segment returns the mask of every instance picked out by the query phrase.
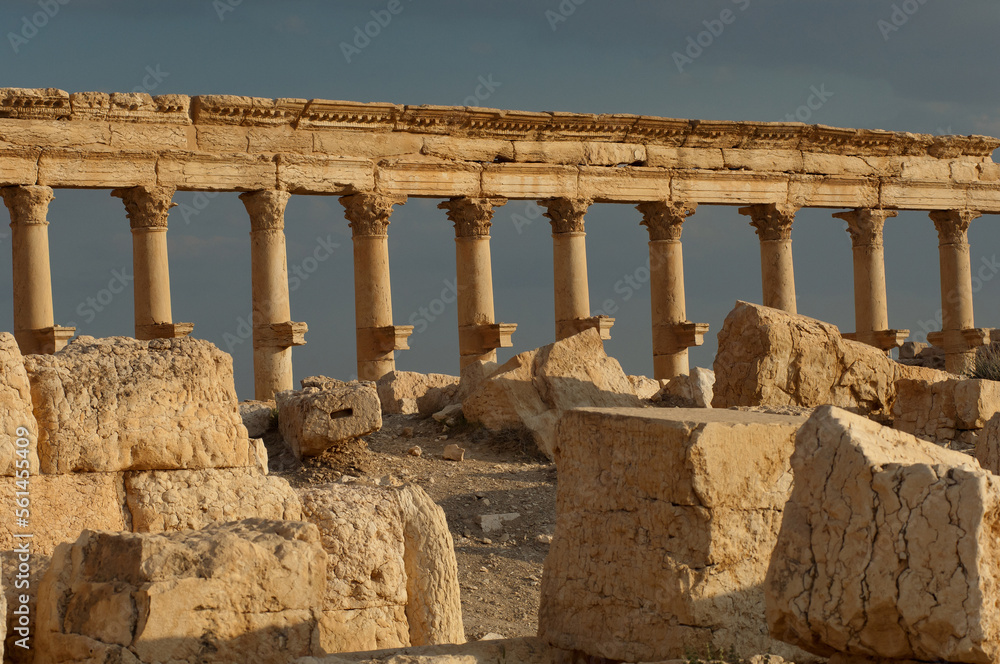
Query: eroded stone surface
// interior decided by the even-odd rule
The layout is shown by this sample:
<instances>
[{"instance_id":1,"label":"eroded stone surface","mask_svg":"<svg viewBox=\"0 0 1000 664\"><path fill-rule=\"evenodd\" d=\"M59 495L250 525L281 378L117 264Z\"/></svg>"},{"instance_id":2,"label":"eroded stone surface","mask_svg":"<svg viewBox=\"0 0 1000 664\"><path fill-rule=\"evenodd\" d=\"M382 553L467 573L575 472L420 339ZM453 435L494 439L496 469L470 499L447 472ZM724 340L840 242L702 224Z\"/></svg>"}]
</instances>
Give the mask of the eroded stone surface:
<instances>
[{"instance_id":1,"label":"eroded stone surface","mask_svg":"<svg viewBox=\"0 0 1000 664\"><path fill-rule=\"evenodd\" d=\"M380 403L374 382L353 382L347 383L324 377L311 377L302 380L303 390L289 390L277 393L276 400L279 411L279 428L284 439L298 457L318 455L336 446L378 430L382 424Z\"/></svg>"},{"instance_id":2,"label":"eroded stone surface","mask_svg":"<svg viewBox=\"0 0 1000 664\"><path fill-rule=\"evenodd\" d=\"M960 662L995 662L1000 648L1000 613L996 606L998 544L995 533L1000 525L1000 479L981 469L973 459L836 408L820 406L798 433L793 462L795 482L765 582L768 622L772 636L825 657L838 652L851 656Z\"/></svg>"},{"instance_id":3,"label":"eroded stone surface","mask_svg":"<svg viewBox=\"0 0 1000 664\"><path fill-rule=\"evenodd\" d=\"M274 400L260 401L251 400L239 402L239 411L244 425L250 438L261 438L275 425L277 417L277 407Z\"/></svg>"},{"instance_id":4,"label":"eroded stone surface","mask_svg":"<svg viewBox=\"0 0 1000 664\"><path fill-rule=\"evenodd\" d=\"M14 475L16 470L26 470L35 475L39 469L37 450L38 428L32 409L30 386L23 359L13 335L3 331L0 335L0 476ZM19 446L16 441L20 439L27 439L28 443ZM17 461L23 462L19 468Z\"/></svg>"},{"instance_id":5,"label":"eroded stone surface","mask_svg":"<svg viewBox=\"0 0 1000 664\"><path fill-rule=\"evenodd\" d=\"M715 380L715 371L698 367L693 367L688 374L674 377L658 392L656 400L667 405L698 408L712 408L713 391Z\"/></svg>"},{"instance_id":6,"label":"eroded stone surface","mask_svg":"<svg viewBox=\"0 0 1000 664\"><path fill-rule=\"evenodd\" d=\"M215 467L243 467L255 464L254 452L238 412L231 358L207 341L189 338L142 341L123 337L97 338L81 336L55 355L32 355L25 358L35 413L40 428L38 448L43 473L110 472L126 470L191 469Z\"/></svg>"},{"instance_id":7,"label":"eroded stone surface","mask_svg":"<svg viewBox=\"0 0 1000 664\"><path fill-rule=\"evenodd\" d=\"M606 355L598 332L592 328L547 346L516 355L485 379L462 403L465 418L495 430L511 427L523 426L531 430L539 449L552 459L556 442L556 425L562 413L568 409L587 406L604 407L633 407L641 405L634 388L616 360Z\"/></svg>"},{"instance_id":8,"label":"eroded stone surface","mask_svg":"<svg viewBox=\"0 0 1000 664\"><path fill-rule=\"evenodd\" d=\"M556 460L559 476L556 530L543 575L539 635L555 647L623 661L656 661L684 656L684 648L701 649L708 644L725 651L731 646L739 652L797 653L767 637L761 586L770 552L777 537L781 512L791 488L790 460L796 431L806 418L714 409L585 409L567 412L560 421Z\"/></svg>"},{"instance_id":9,"label":"eroded stone surface","mask_svg":"<svg viewBox=\"0 0 1000 664\"><path fill-rule=\"evenodd\" d=\"M40 586L37 614L37 657L46 662L90 661L94 650L102 654L98 661L161 662L222 662L246 661L251 652L255 662L283 664L293 657L322 654L318 647L319 617L324 594L327 562L316 527L308 523L255 519L225 524L215 524L202 530L165 534L134 534L85 531L75 543L60 546Z\"/></svg>"},{"instance_id":10,"label":"eroded stone surface","mask_svg":"<svg viewBox=\"0 0 1000 664\"><path fill-rule=\"evenodd\" d=\"M376 383L382 411L386 413L417 414L427 417L455 401L458 391L459 377L436 373L424 374L406 371L396 371L386 375Z\"/></svg>"},{"instance_id":11,"label":"eroded stone surface","mask_svg":"<svg viewBox=\"0 0 1000 664\"><path fill-rule=\"evenodd\" d=\"M896 381L897 396L893 409L893 427L922 438L943 444L949 443L963 432L975 433L982 429L990 418L1000 411L1000 382L985 380L952 379L930 382L925 380L903 379Z\"/></svg>"}]
</instances>

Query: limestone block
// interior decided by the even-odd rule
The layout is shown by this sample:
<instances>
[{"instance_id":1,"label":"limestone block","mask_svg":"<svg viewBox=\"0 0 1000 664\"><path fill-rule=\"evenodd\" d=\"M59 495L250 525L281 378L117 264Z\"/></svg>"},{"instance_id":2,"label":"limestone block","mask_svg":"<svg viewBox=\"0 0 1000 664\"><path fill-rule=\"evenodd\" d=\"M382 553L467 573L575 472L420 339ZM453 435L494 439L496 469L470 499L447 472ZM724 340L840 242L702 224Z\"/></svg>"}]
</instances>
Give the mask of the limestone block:
<instances>
[{"instance_id":1,"label":"limestone block","mask_svg":"<svg viewBox=\"0 0 1000 664\"><path fill-rule=\"evenodd\" d=\"M71 106L68 93L62 90L54 88L0 88L0 118L37 119L47 119L52 120L68 118L71 114Z\"/></svg>"},{"instance_id":2,"label":"limestone block","mask_svg":"<svg viewBox=\"0 0 1000 664\"><path fill-rule=\"evenodd\" d=\"M802 153L796 150L743 149L736 148L722 150L724 167L728 169L739 169L755 171L802 172L804 168Z\"/></svg>"},{"instance_id":3,"label":"limestone block","mask_svg":"<svg viewBox=\"0 0 1000 664\"><path fill-rule=\"evenodd\" d=\"M251 127L247 134L250 153L274 153L278 152L297 153L311 153L313 146L313 133L308 131L299 131L287 126L277 126L273 127Z\"/></svg>"},{"instance_id":4,"label":"limestone block","mask_svg":"<svg viewBox=\"0 0 1000 664\"><path fill-rule=\"evenodd\" d=\"M1000 648L1000 613L996 605L998 543L995 534L1000 513L1000 481L963 453L947 450L833 407L821 406L799 432L792 461L795 480L765 583L768 625L773 636L825 657L839 652L848 656L959 662L995 662Z\"/></svg>"},{"instance_id":5,"label":"limestone block","mask_svg":"<svg viewBox=\"0 0 1000 664\"><path fill-rule=\"evenodd\" d=\"M474 139L459 137L432 135L423 136L423 144L420 153L444 159L459 161L488 162L501 161L514 161L514 144L510 141L491 139Z\"/></svg>"},{"instance_id":6,"label":"limestone block","mask_svg":"<svg viewBox=\"0 0 1000 664\"><path fill-rule=\"evenodd\" d=\"M0 332L0 476L14 476L18 470L25 471L22 477L39 473L39 461L37 451L38 428L32 408L30 386L23 359L13 335L6 332ZM21 444L16 443L20 438Z\"/></svg>"},{"instance_id":7,"label":"limestone block","mask_svg":"<svg viewBox=\"0 0 1000 664\"><path fill-rule=\"evenodd\" d=\"M195 123L205 125L212 124L254 126L275 126L290 125L298 119L307 104L307 99L281 98L276 99L229 95L201 95L190 98L191 115Z\"/></svg>"},{"instance_id":8,"label":"limestone block","mask_svg":"<svg viewBox=\"0 0 1000 664\"><path fill-rule=\"evenodd\" d=\"M11 146L19 146L43 148L66 148L86 150L98 150L107 149L111 144L111 129L107 122L59 122L43 120L0 119L0 144Z\"/></svg>"},{"instance_id":9,"label":"limestone block","mask_svg":"<svg viewBox=\"0 0 1000 664\"><path fill-rule=\"evenodd\" d=\"M116 122L110 124L111 134L110 146L114 149L124 151L174 149L183 150L191 149L196 146L189 144L188 127L182 126Z\"/></svg>"},{"instance_id":10,"label":"limestone block","mask_svg":"<svg viewBox=\"0 0 1000 664\"><path fill-rule=\"evenodd\" d=\"M157 180L155 155L147 152L100 152L76 150L46 149L41 154L38 165L38 184L53 187L98 187L102 188L125 187L154 184Z\"/></svg>"},{"instance_id":11,"label":"limestone block","mask_svg":"<svg viewBox=\"0 0 1000 664\"><path fill-rule=\"evenodd\" d=\"M386 413L419 414L424 417L428 417L456 400L460 377L434 373L424 374L416 372L394 371L379 379L376 384L382 411Z\"/></svg>"},{"instance_id":12,"label":"limestone block","mask_svg":"<svg viewBox=\"0 0 1000 664\"><path fill-rule=\"evenodd\" d=\"M197 149L202 151L232 153L247 152L249 148L248 127L223 125L196 126Z\"/></svg>"},{"instance_id":13,"label":"limestone block","mask_svg":"<svg viewBox=\"0 0 1000 664\"><path fill-rule=\"evenodd\" d=\"M951 180L951 170L949 161L945 160L931 159L921 159L919 160L909 160L901 161L900 166L900 175L903 179L922 180Z\"/></svg>"},{"instance_id":14,"label":"limestone block","mask_svg":"<svg viewBox=\"0 0 1000 664\"><path fill-rule=\"evenodd\" d=\"M37 179L37 164L41 151L36 148L19 148L0 148L0 186L35 184Z\"/></svg>"},{"instance_id":15,"label":"limestone block","mask_svg":"<svg viewBox=\"0 0 1000 664\"><path fill-rule=\"evenodd\" d=\"M375 186L375 168L373 162L351 158L281 154L277 157L279 185L295 194L348 194L357 191L371 191Z\"/></svg>"},{"instance_id":16,"label":"limestone block","mask_svg":"<svg viewBox=\"0 0 1000 664\"><path fill-rule=\"evenodd\" d=\"M932 209L983 209L983 207L972 207L973 203L969 192L963 187L958 187L949 182L915 180L906 182L886 179L880 189L879 206L886 208L923 210Z\"/></svg>"},{"instance_id":17,"label":"limestone block","mask_svg":"<svg viewBox=\"0 0 1000 664\"><path fill-rule=\"evenodd\" d=\"M877 207L879 198L879 180L875 178L868 178L856 176L803 175L797 174L790 174L788 184L788 200L800 206L845 207Z\"/></svg>"},{"instance_id":18,"label":"limestone block","mask_svg":"<svg viewBox=\"0 0 1000 664\"><path fill-rule=\"evenodd\" d=\"M582 408L565 413L559 424L556 463L559 474L556 529L543 576L538 635L556 648L582 651L588 655L623 661L659 661L684 656L685 648L701 650L706 646L743 653L768 651L787 657L799 652L767 638L761 585L792 483L790 462L796 433L805 417L708 409Z\"/></svg>"},{"instance_id":19,"label":"limestone block","mask_svg":"<svg viewBox=\"0 0 1000 664\"><path fill-rule=\"evenodd\" d=\"M671 378L658 394L657 399L666 405L693 408L711 408L712 404L715 375L714 371L698 367L693 367L688 375L682 375Z\"/></svg>"},{"instance_id":20,"label":"limestone block","mask_svg":"<svg viewBox=\"0 0 1000 664\"><path fill-rule=\"evenodd\" d=\"M629 143L595 142L583 142L585 164L603 166L614 166L636 164L645 166L646 158L646 148L643 144Z\"/></svg>"},{"instance_id":21,"label":"limestone block","mask_svg":"<svg viewBox=\"0 0 1000 664\"><path fill-rule=\"evenodd\" d=\"M976 439L974 453L982 468L996 475L1000 475L1000 414L995 414L986 424Z\"/></svg>"},{"instance_id":22,"label":"limestone block","mask_svg":"<svg viewBox=\"0 0 1000 664\"><path fill-rule=\"evenodd\" d=\"M513 141L514 160L518 162L532 162L550 164L579 165L587 163L584 144L576 141Z\"/></svg>"},{"instance_id":23,"label":"limestone block","mask_svg":"<svg viewBox=\"0 0 1000 664\"><path fill-rule=\"evenodd\" d=\"M145 663L176 661L222 662L245 661L250 652L254 662L283 664L293 657L322 654L317 638L326 572L326 560L316 527L306 523L254 519L166 535L117 533L85 531L75 543L59 547L39 589L37 655L42 661L91 661L90 649L103 650L109 657L100 661L125 661Z\"/></svg>"},{"instance_id":24,"label":"limestone block","mask_svg":"<svg viewBox=\"0 0 1000 664\"><path fill-rule=\"evenodd\" d=\"M334 155L378 160L406 155L415 155L421 152L426 137L419 135L402 132L338 131L334 132L313 131L313 152ZM444 155L433 155L445 158Z\"/></svg>"},{"instance_id":25,"label":"limestone block","mask_svg":"<svg viewBox=\"0 0 1000 664\"><path fill-rule=\"evenodd\" d=\"M130 472L125 474L124 487L133 532L156 532L203 528L209 524L255 518L296 521L302 519L301 503L285 478L265 475L253 468Z\"/></svg>"},{"instance_id":26,"label":"limestone block","mask_svg":"<svg viewBox=\"0 0 1000 664\"><path fill-rule=\"evenodd\" d=\"M578 182L579 170L575 167L550 164L508 163L506 164L488 164L483 167L482 176L482 191L484 196L499 196L515 199L574 198L578 197L579 191Z\"/></svg>"},{"instance_id":27,"label":"limestone block","mask_svg":"<svg viewBox=\"0 0 1000 664\"><path fill-rule=\"evenodd\" d=\"M580 333L546 346L516 355L480 383L462 403L465 419L494 430L512 427L526 427L531 431L540 450L552 459L556 442L555 427L563 411L583 406L639 406L640 400L617 360L606 356L598 330L588 329Z\"/></svg>"},{"instance_id":28,"label":"limestone block","mask_svg":"<svg viewBox=\"0 0 1000 664\"><path fill-rule=\"evenodd\" d=\"M367 608L331 611L323 611L320 623L320 645L324 651L332 653L369 651L403 647L409 644L405 611L403 606L392 605Z\"/></svg>"},{"instance_id":29,"label":"limestone block","mask_svg":"<svg viewBox=\"0 0 1000 664\"><path fill-rule=\"evenodd\" d=\"M641 399L651 399L661 388L659 381L643 376L628 375L627 377L633 388L637 396Z\"/></svg>"},{"instance_id":30,"label":"limestone block","mask_svg":"<svg viewBox=\"0 0 1000 664\"><path fill-rule=\"evenodd\" d=\"M40 429L38 444L42 472L51 473L227 467L245 467L255 464L254 451L238 413L231 358L207 341L189 338L142 341L123 337L99 339L82 335L55 355L32 355L25 358L34 408Z\"/></svg>"},{"instance_id":31,"label":"limestone block","mask_svg":"<svg viewBox=\"0 0 1000 664\"><path fill-rule=\"evenodd\" d=\"M262 438L267 431L277 424L277 408L275 400L260 401L248 400L239 403L239 410L241 418L250 438Z\"/></svg>"},{"instance_id":32,"label":"limestone block","mask_svg":"<svg viewBox=\"0 0 1000 664\"><path fill-rule=\"evenodd\" d=\"M932 381L950 378L951 374L898 364L874 347L842 338L836 326L803 316L744 302L738 302L727 317L719 334L719 348L714 364L716 378L712 405L717 408L736 406L797 406L808 407L831 404L857 412L885 418L890 417L896 396L896 381L902 378L920 378Z\"/></svg>"},{"instance_id":33,"label":"limestone block","mask_svg":"<svg viewBox=\"0 0 1000 664\"><path fill-rule=\"evenodd\" d=\"M722 150L717 148L698 148L672 147L657 145L647 145L647 165L652 167L686 169L695 169L718 170L725 168Z\"/></svg>"},{"instance_id":34,"label":"limestone block","mask_svg":"<svg viewBox=\"0 0 1000 664\"><path fill-rule=\"evenodd\" d=\"M843 174L849 174L865 176L875 176L885 174L875 167L867 160L860 157L807 151L802 153L803 169L805 173L830 174L834 173Z\"/></svg>"},{"instance_id":35,"label":"limestone block","mask_svg":"<svg viewBox=\"0 0 1000 664\"><path fill-rule=\"evenodd\" d=\"M298 457L318 455L331 448L379 430L382 424L380 404L375 384L367 381L346 383L322 377L303 379L303 390L288 390L277 393L275 398L279 412L279 428L284 439Z\"/></svg>"},{"instance_id":36,"label":"limestone block","mask_svg":"<svg viewBox=\"0 0 1000 664\"><path fill-rule=\"evenodd\" d=\"M671 180L671 196L673 200L694 200L706 204L738 204L770 203L787 200L789 175L781 173L765 173L734 171L684 171L675 173Z\"/></svg>"},{"instance_id":37,"label":"limestone block","mask_svg":"<svg viewBox=\"0 0 1000 664\"><path fill-rule=\"evenodd\" d=\"M481 185L482 167L478 164L440 160L432 158L420 159L409 157L379 161L375 174L378 192L389 194L403 194L411 196L429 196L442 197L465 196L477 197L483 195Z\"/></svg>"},{"instance_id":38,"label":"limestone block","mask_svg":"<svg viewBox=\"0 0 1000 664\"><path fill-rule=\"evenodd\" d=\"M251 155L235 153L223 153L213 154L196 152L166 151L159 155L156 163L157 183L162 186L173 186L179 189L191 189L207 191L253 191L265 189L274 189L277 185L277 173L276 164L272 155Z\"/></svg>"},{"instance_id":39,"label":"limestone block","mask_svg":"<svg viewBox=\"0 0 1000 664\"><path fill-rule=\"evenodd\" d=\"M580 166L579 171L579 191L599 202L625 202L629 203L662 199L670 187L670 172L662 169L630 166L624 167L608 167Z\"/></svg>"},{"instance_id":40,"label":"limestone block","mask_svg":"<svg viewBox=\"0 0 1000 664\"><path fill-rule=\"evenodd\" d=\"M982 429L990 418L1000 411L1000 383L988 380L953 378L934 382L916 379L904 379L896 381L897 398L893 407L894 428L934 442L946 443L954 439L957 433L963 431L976 431Z\"/></svg>"}]
</instances>

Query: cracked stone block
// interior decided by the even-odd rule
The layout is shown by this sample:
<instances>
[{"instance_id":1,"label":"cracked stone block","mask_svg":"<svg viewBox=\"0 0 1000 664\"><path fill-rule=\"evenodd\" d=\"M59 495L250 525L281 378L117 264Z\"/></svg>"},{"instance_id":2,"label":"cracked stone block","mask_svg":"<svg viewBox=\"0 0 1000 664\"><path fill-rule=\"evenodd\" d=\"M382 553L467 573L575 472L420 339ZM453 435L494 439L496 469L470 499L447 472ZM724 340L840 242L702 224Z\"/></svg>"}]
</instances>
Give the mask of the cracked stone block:
<instances>
[{"instance_id":1,"label":"cracked stone block","mask_svg":"<svg viewBox=\"0 0 1000 664\"><path fill-rule=\"evenodd\" d=\"M382 427L381 406L375 384L371 382L344 382L320 376L302 379L302 390L286 390L276 394L279 428L282 436L298 457L319 455L328 450L378 430Z\"/></svg>"},{"instance_id":2,"label":"cracked stone block","mask_svg":"<svg viewBox=\"0 0 1000 664\"><path fill-rule=\"evenodd\" d=\"M792 481L790 461L797 429L806 421L805 417L702 408L580 408L564 414L557 428L556 463L559 475L556 530L544 568L538 635L554 647L619 661L657 661L684 657L686 647L703 651L705 646L742 653L772 652L796 661L801 651L768 638L762 584Z\"/></svg>"},{"instance_id":3,"label":"cracked stone block","mask_svg":"<svg viewBox=\"0 0 1000 664\"><path fill-rule=\"evenodd\" d=\"M821 656L837 655L843 662L855 658L883 658L976 663L996 661L1000 655L999 563L1000 555L1000 478L982 469L974 459L828 405L818 408L799 432L792 461L795 480L766 579L767 618L772 636Z\"/></svg>"},{"instance_id":4,"label":"cracked stone block","mask_svg":"<svg viewBox=\"0 0 1000 664\"><path fill-rule=\"evenodd\" d=\"M952 379L934 382L924 380L904 379L896 381L897 397L894 407L893 427L933 442L944 444L952 441L963 432L978 432L984 428L988 420L1000 411L1000 382L978 379Z\"/></svg>"}]
</instances>

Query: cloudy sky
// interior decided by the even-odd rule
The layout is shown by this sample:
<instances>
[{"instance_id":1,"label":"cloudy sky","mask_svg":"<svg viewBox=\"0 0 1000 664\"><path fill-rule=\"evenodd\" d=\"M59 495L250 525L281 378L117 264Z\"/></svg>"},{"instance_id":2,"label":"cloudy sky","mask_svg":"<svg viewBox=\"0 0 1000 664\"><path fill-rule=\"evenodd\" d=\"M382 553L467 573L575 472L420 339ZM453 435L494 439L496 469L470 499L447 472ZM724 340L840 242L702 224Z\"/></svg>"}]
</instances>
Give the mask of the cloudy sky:
<instances>
[{"instance_id":1,"label":"cloudy sky","mask_svg":"<svg viewBox=\"0 0 1000 664\"><path fill-rule=\"evenodd\" d=\"M626 1L622 0L421 0L329 2L310 0L4 0L0 6L2 86L111 91L316 98L420 104L473 104L509 109L650 114L667 117L762 121L796 120L829 125L954 134L1000 134L1000 89L993 46L1000 27L1000 3L984 1L892 0L783 1L777 0ZM196 323L195 334L234 354L240 398L252 398L251 347L245 335L250 308L249 222L236 194L205 195L178 193L169 234L174 320ZM96 336L132 334L131 239L122 204L106 191L58 190L49 215L56 322ZM308 345L294 350L296 379L318 373L349 379L355 372L352 265L349 229L336 198L296 196L287 208L288 265L300 275L292 281L292 319L309 323ZM440 299L454 284L453 230L434 200L412 199L394 213L389 233L395 323L418 325L409 350L396 354L399 369L458 373L456 308ZM631 373L652 374L646 232L631 205L594 205L587 218L591 305L618 318L606 348ZM737 298L760 302L759 246L753 231L735 208L704 206L684 226L688 319L713 326L705 346L691 351L693 365L712 366L717 329ZM502 349L500 358L550 342L554 336L550 228L535 204L514 200L495 214L492 247L497 321L519 323L514 349ZM845 223L826 210L802 210L793 231L799 311L854 330L850 249ZM904 213L886 223L886 251L890 326L911 329L917 338L936 328L940 307L936 234L926 214ZM994 217L982 217L970 229L973 266L989 277L975 284L976 325L1000 327L1000 279L995 279L1000 231ZM0 329L13 329L9 280L0 279ZM0 275L10 275L9 232L0 225ZM385 24L367 43L357 33L380 16Z\"/></svg>"}]
</instances>

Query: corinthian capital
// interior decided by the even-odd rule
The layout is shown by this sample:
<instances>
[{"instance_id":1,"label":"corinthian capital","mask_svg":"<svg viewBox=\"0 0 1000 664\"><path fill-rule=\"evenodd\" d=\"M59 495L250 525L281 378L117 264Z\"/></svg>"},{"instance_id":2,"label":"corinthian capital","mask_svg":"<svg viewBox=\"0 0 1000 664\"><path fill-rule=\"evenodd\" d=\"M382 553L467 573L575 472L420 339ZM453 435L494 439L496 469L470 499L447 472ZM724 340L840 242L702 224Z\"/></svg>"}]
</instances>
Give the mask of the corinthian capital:
<instances>
[{"instance_id":1,"label":"corinthian capital","mask_svg":"<svg viewBox=\"0 0 1000 664\"><path fill-rule=\"evenodd\" d=\"M448 218L455 224L456 237L488 237L492 219L494 207L503 205L508 201L504 198L481 198L460 197L441 202L437 207L446 210Z\"/></svg>"},{"instance_id":2,"label":"corinthian capital","mask_svg":"<svg viewBox=\"0 0 1000 664\"><path fill-rule=\"evenodd\" d=\"M588 208L592 203L591 199L552 198L537 202L548 211L542 214L549 219L554 234L574 232L584 232L584 218Z\"/></svg>"},{"instance_id":3,"label":"corinthian capital","mask_svg":"<svg viewBox=\"0 0 1000 664\"><path fill-rule=\"evenodd\" d=\"M788 204L758 204L740 208L738 213L751 217L750 225L754 227L760 241L788 240L791 236L791 230L795 214L800 207Z\"/></svg>"},{"instance_id":4,"label":"corinthian capital","mask_svg":"<svg viewBox=\"0 0 1000 664\"><path fill-rule=\"evenodd\" d=\"M367 193L359 193L338 198L345 210L345 217L349 222L354 237L363 236L387 236L387 230L394 205L403 205L406 201L406 196L398 195L387 195Z\"/></svg>"},{"instance_id":5,"label":"corinthian capital","mask_svg":"<svg viewBox=\"0 0 1000 664\"><path fill-rule=\"evenodd\" d=\"M284 211L291 195L288 191L272 190L263 190L252 192L243 193L239 197L243 202L250 218L252 231L271 230L282 230L284 226Z\"/></svg>"},{"instance_id":6,"label":"corinthian capital","mask_svg":"<svg viewBox=\"0 0 1000 664\"><path fill-rule=\"evenodd\" d=\"M980 212L966 209L964 210L952 210L933 211L928 214L933 222L938 233L940 246L954 244L961 245L968 244L967 232L972 220L981 216Z\"/></svg>"},{"instance_id":7,"label":"corinthian capital","mask_svg":"<svg viewBox=\"0 0 1000 664\"><path fill-rule=\"evenodd\" d=\"M647 227L651 241L680 241L684 221L695 213L697 209L697 203L690 203L678 201L649 201L638 204L636 208L643 216L641 224Z\"/></svg>"},{"instance_id":8,"label":"corinthian capital","mask_svg":"<svg viewBox=\"0 0 1000 664\"><path fill-rule=\"evenodd\" d=\"M833 217L842 219L847 222L847 230L851 237L853 246L863 246L882 247L884 223L887 218L897 216L898 212L890 210L859 208L851 211L842 212L833 214Z\"/></svg>"},{"instance_id":9,"label":"corinthian capital","mask_svg":"<svg viewBox=\"0 0 1000 664\"><path fill-rule=\"evenodd\" d=\"M122 199L125 206L131 229L152 228L166 228L168 224L168 218L169 210L177 204L171 201L175 192L175 187L162 187L139 186L128 188L120 188L112 190L111 195Z\"/></svg>"},{"instance_id":10,"label":"corinthian capital","mask_svg":"<svg viewBox=\"0 0 1000 664\"><path fill-rule=\"evenodd\" d=\"M46 186L29 185L4 187L0 190L4 203L10 212L12 225L47 225L47 207L54 196L51 188Z\"/></svg>"}]
</instances>

